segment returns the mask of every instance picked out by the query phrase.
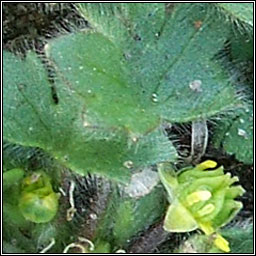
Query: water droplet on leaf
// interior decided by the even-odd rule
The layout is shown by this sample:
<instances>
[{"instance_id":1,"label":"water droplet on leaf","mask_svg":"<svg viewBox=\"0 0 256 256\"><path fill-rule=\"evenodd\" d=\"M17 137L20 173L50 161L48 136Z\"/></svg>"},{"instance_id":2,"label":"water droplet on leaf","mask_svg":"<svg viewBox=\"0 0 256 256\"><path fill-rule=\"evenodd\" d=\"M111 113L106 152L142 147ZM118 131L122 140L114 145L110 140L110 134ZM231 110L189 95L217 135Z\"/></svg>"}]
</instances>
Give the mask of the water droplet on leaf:
<instances>
[{"instance_id":1,"label":"water droplet on leaf","mask_svg":"<svg viewBox=\"0 0 256 256\"><path fill-rule=\"evenodd\" d=\"M153 93L152 96L152 101L154 102L158 102L158 97L157 99L158 95L155 93Z\"/></svg>"},{"instance_id":2,"label":"water droplet on leaf","mask_svg":"<svg viewBox=\"0 0 256 256\"><path fill-rule=\"evenodd\" d=\"M238 135L243 137L246 138L247 138L247 134L246 131L240 128L238 128Z\"/></svg>"},{"instance_id":3,"label":"water droplet on leaf","mask_svg":"<svg viewBox=\"0 0 256 256\"><path fill-rule=\"evenodd\" d=\"M129 169L131 169L133 166L133 162L129 160L127 162L126 160L123 164L123 166Z\"/></svg>"},{"instance_id":4,"label":"water droplet on leaf","mask_svg":"<svg viewBox=\"0 0 256 256\"><path fill-rule=\"evenodd\" d=\"M201 89L202 81L200 80L195 80L189 83L190 90L191 89L193 91L197 92L201 92L203 90Z\"/></svg>"},{"instance_id":5,"label":"water droplet on leaf","mask_svg":"<svg viewBox=\"0 0 256 256\"><path fill-rule=\"evenodd\" d=\"M90 216L91 219L96 220L97 219L97 215L93 213L91 213Z\"/></svg>"},{"instance_id":6,"label":"water droplet on leaf","mask_svg":"<svg viewBox=\"0 0 256 256\"><path fill-rule=\"evenodd\" d=\"M91 125L86 121L84 121L83 124L84 127L87 127Z\"/></svg>"}]
</instances>

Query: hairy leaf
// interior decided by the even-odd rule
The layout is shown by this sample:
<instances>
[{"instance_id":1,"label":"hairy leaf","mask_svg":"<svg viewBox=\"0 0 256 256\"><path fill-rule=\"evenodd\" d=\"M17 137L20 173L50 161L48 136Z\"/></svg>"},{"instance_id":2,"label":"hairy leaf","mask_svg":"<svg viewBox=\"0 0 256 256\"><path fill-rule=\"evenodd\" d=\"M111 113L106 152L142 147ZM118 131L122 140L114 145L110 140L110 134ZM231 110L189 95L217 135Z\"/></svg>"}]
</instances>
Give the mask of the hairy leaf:
<instances>
[{"instance_id":1,"label":"hairy leaf","mask_svg":"<svg viewBox=\"0 0 256 256\"><path fill-rule=\"evenodd\" d=\"M47 73L39 58L32 52L23 60L7 52L4 53L4 138L10 142L44 149L66 166L81 174L96 172L115 179L124 179L130 175L129 168L151 164L163 161L174 161L176 156L174 148L162 132L157 129L164 119L174 122L185 122L200 118L205 118L234 107L236 101L235 92L214 56L222 47L229 33L229 28L223 27L221 21L212 17L215 11L210 4L175 4L172 10L167 11L164 4L128 4L110 3L104 4L95 3L91 4L82 4L80 10L89 21L90 29L52 39L45 47L45 53L56 74L53 84L48 81Z\"/></svg>"},{"instance_id":2,"label":"hairy leaf","mask_svg":"<svg viewBox=\"0 0 256 256\"><path fill-rule=\"evenodd\" d=\"M116 210L116 212L113 217L114 223L114 230L113 228L115 243L119 245L125 244L127 239L131 239L134 236L139 232L149 227L150 224L158 219L163 215L165 203L162 196L162 190L158 189L154 189L151 193L145 196L138 200L131 199L127 199L120 203L119 207Z\"/></svg>"},{"instance_id":3,"label":"hairy leaf","mask_svg":"<svg viewBox=\"0 0 256 256\"><path fill-rule=\"evenodd\" d=\"M240 110L233 120L229 118L230 119L223 119L219 124L215 131L214 142L214 146L218 147L222 145L225 151L230 154L234 154L237 159L247 164L253 164L253 111L252 107L247 107L246 109Z\"/></svg>"},{"instance_id":4,"label":"hairy leaf","mask_svg":"<svg viewBox=\"0 0 256 256\"><path fill-rule=\"evenodd\" d=\"M98 32L104 31L104 35L114 42L119 39L120 43L116 43L117 47L121 50L126 58L129 74L134 82L140 89L140 93L148 109L151 100L155 103L152 109L153 113L157 112L162 118L175 122L184 122L203 117L207 117L234 106L235 99L234 91L218 63L214 60L214 56L222 47L229 34L229 26L224 27L221 20L212 18L216 10L208 4L175 4L170 14L164 10L163 4L139 4L108 5L100 4L81 4L81 11L89 22L94 30ZM200 88L193 89L194 82L199 80ZM140 19L136 17L141 12ZM134 7L135 11L131 11Z\"/></svg>"},{"instance_id":5,"label":"hairy leaf","mask_svg":"<svg viewBox=\"0 0 256 256\"><path fill-rule=\"evenodd\" d=\"M221 233L229 240L231 249L231 253L253 253L254 249L253 251L253 227L254 226L250 225L245 228L243 228L235 227L223 230Z\"/></svg>"},{"instance_id":6,"label":"hairy leaf","mask_svg":"<svg viewBox=\"0 0 256 256\"><path fill-rule=\"evenodd\" d=\"M253 3L217 3L217 5L221 7L233 20L238 20L247 24L251 26L253 26Z\"/></svg>"},{"instance_id":7,"label":"hairy leaf","mask_svg":"<svg viewBox=\"0 0 256 256\"><path fill-rule=\"evenodd\" d=\"M110 93L119 94L116 104L114 99L107 95L107 88L111 88L112 80L108 80L104 77L101 86L92 88L92 98L83 97L81 90L85 90L87 81L91 75L80 76L82 86L78 86L73 90L65 80L61 80L64 73L61 73L56 86L59 99L59 104L53 102L50 85L47 79L46 73L40 61L33 53L29 53L25 61L5 51L4 56L5 67L4 72L4 92L5 96L4 117L4 138L11 142L26 146L39 147L47 151L68 167L82 174L89 172L97 172L112 178L123 180L129 176L129 171L124 162L131 161L133 167L151 164L161 161L172 160L176 154L174 148L160 129L142 136L136 132L154 128L155 124L151 127L156 120L151 116L147 116L144 123L143 119L144 113L136 111L135 98L129 97L129 91L124 88L122 83L117 83L118 89L110 89ZM126 105L120 94L129 98L129 104ZM100 73L93 78L95 84L101 76ZM99 92L93 93L94 89ZM76 80L72 82L76 85Z\"/></svg>"}]
</instances>

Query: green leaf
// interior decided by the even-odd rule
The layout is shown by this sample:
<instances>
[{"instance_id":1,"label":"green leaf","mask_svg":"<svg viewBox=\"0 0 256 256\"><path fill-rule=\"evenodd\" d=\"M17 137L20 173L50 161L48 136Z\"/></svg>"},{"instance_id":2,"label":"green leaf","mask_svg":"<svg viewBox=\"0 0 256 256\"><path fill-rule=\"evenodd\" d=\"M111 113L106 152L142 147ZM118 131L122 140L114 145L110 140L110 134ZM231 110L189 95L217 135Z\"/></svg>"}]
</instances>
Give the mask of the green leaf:
<instances>
[{"instance_id":1,"label":"green leaf","mask_svg":"<svg viewBox=\"0 0 256 256\"><path fill-rule=\"evenodd\" d=\"M238 160L243 162L246 164L253 164L253 111L252 107L249 106L239 111L238 114L233 121L229 118L230 119L223 119L218 125L215 131L214 136L214 144L217 148L222 145L225 151L230 154L235 154L235 156Z\"/></svg>"},{"instance_id":2,"label":"green leaf","mask_svg":"<svg viewBox=\"0 0 256 256\"><path fill-rule=\"evenodd\" d=\"M21 169L15 168L17 169L14 169L4 172L3 177L3 189L4 191L11 187L19 182L20 182L24 175L24 171Z\"/></svg>"},{"instance_id":3,"label":"green leaf","mask_svg":"<svg viewBox=\"0 0 256 256\"><path fill-rule=\"evenodd\" d=\"M3 187L4 191L3 196L3 209L4 223L8 223L8 225L12 225L20 227L25 227L29 224L28 223L22 215L18 205L21 192L21 180L23 179L24 175L24 171L20 169L16 168L18 169L14 169L4 172L3 177Z\"/></svg>"},{"instance_id":4,"label":"green leaf","mask_svg":"<svg viewBox=\"0 0 256 256\"><path fill-rule=\"evenodd\" d=\"M208 117L226 109L234 106L235 99L234 90L228 81L220 66L214 59L215 54L221 49L230 31L229 27L223 27L223 21L213 18L216 13L210 4L187 4L176 4L170 16L165 13L162 4L125 4L119 5L89 4L81 5L82 12L95 31L102 32L110 40L122 42L116 44L126 57L129 74L135 84L141 88L140 93L148 109L152 100L155 104L152 108L153 113L157 112L161 117L172 122L184 122L204 117ZM190 88L193 83L200 80L201 87L198 92ZM196 22L200 22L201 27L196 27ZM138 36L140 40L136 39L134 35ZM141 14L139 20L137 14Z\"/></svg>"},{"instance_id":5,"label":"green leaf","mask_svg":"<svg viewBox=\"0 0 256 256\"><path fill-rule=\"evenodd\" d=\"M231 55L234 61L248 61L253 60L253 38L244 33L245 34L240 34L234 33L233 37L231 39Z\"/></svg>"},{"instance_id":6,"label":"green leaf","mask_svg":"<svg viewBox=\"0 0 256 256\"><path fill-rule=\"evenodd\" d=\"M106 253L107 254L111 252L111 248L109 243L102 241L97 241L95 244L95 248L92 252L91 250L91 253L104 253L104 254Z\"/></svg>"},{"instance_id":7,"label":"green leaf","mask_svg":"<svg viewBox=\"0 0 256 256\"><path fill-rule=\"evenodd\" d=\"M3 242L3 253L11 254L18 253L16 254L25 253L25 251L15 245L12 245L11 243L4 241Z\"/></svg>"},{"instance_id":8,"label":"green leaf","mask_svg":"<svg viewBox=\"0 0 256 256\"><path fill-rule=\"evenodd\" d=\"M29 53L24 61L5 51L4 56L5 67L4 72L4 92L5 96L4 119L4 138L11 142L26 146L39 147L48 152L68 167L79 173L96 172L115 179L124 180L129 177L130 173L123 163L132 160L134 167L174 159L176 155L175 150L166 136L159 130L143 135L138 133L155 127L153 115L149 114L143 122L143 112L136 112L135 98L129 97L129 90L122 88L122 84L117 83L118 88L111 89L107 97L107 89L111 87L111 82L105 76L102 81L104 89L93 87L98 91L95 95L92 88L92 97L85 100L80 90L85 90L87 82L83 81L84 76L80 74L81 86L74 81L74 85L78 86L74 90L69 87L69 83L61 75L56 85L60 104L55 104L51 97L51 89L44 69L40 61L33 53ZM114 92L115 96L119 92L129 98L130 103L125 106L125 101L117 97L116 105L112 97ZM101 77L100 73L93 78L95 84ZM105 63L107 68L110 63ZM102 104L106 101L107 106ZM66 68L62 67L64 72Z\"/></svg>"},{"instance_id":9,"label":"green leaf","mask_svg":"<svg viewBox=\"0 0 256 256\"><path fill-rule=\"evenodd\" d=\"M230 243L231 251L231 253L253 253L254 242L253 233L253 225L250 225L245 228L235 227L227 229L222 230L221 233Z\"/></svg>"},{"instance_id":10,"label":"green leaf","mask_svg":"<svg viewBox=\"0 0 256 256\"><path fill-rule=\"evenodd\" d=\"M217 3L217 5L221 7L233 20L238 20L247 24L251 26L253 26L253 3Z\"/></svg>"},{"instance_id":11,"label":"green leaf","mask_svg":"<svg viewBox=\"0 0 256 256\"><path fill-rule=\"evenodd\" d=\"M114 244L118 247L124 247L127 243L127 241L138 234L138 232L145 230L157 220L162 217L165 209L165 201L163 195L163 190L157 186L151 193L139 199L129 198L120 197L115 198L111 201L112 207L108 209L104 217L108 224L99 234L100 238L103 235L109 234L108 237L102 237L102 239L112 239L112 234L113 236ZM110 225L111 227L113 222L113 229L110 230ZM113 243L113 241L109 241Z\"/></svg>"},{"instance_id":12,"label":"green leaf","mask_svg":"<svg viewBox=\"0 0 256 256\"><path fill-rule=\"evenodd\" d=\"M46 50L47 55L56 65L57 72L61 73L60 77L61 79L60 84L57 84L57 93L64 85L66 90L69 90L71 98L77 98L81 113L82 118L85 126L95 126L105 128L110 128L113 130L122 127L134 133L144 133L149 131L159 125L159 117L150 111L150 107L154 104L149 101L146 109L144 105L142 99L138 97L139 89L131 80L127 73L126 65L123 61L122 53L109 39L98 33L81 32L74 35L64 36L54 40L47 45Z\"/></svg>"},{"instance_id":13,"label":"green leaf","mask_svg":"<svg viewBox=\"0 0 256 256\"><path fill-rule=\"evenodd\" d=\"M129 48L134 47L142 49L141 44L145 45L150 41L155 41L155 35L158 33L162 26L165 18L165 8L164 4L152 3L148 4L140 3L82 3L77 5L80 12L89 23L92 29L102 34L117 45L118 47L123 49L128 55L129 51ZM143 35L143 40L138 44L133 40L140 40Z\"/></svg>"},{"instance_id":14,"label":"green leaf","mask_svg":"<svg viewBox=\"0 0 256 256\"><path fill-rule=\"evenodd\" d=\"M117 213L117 217L119 217L115 220L115 224L113 232L114 232L114 235L119 242L123 242L126 240L125 239L129 238L130 234L131 224L132 226L134 221L133 210L133 206L132 202L127 200L122 203L121 204L118 208ZM128 236L127 234L128 232Z\"/></svg>"},{"instance_id":15,"label":"green leaf","mask_svg":"<svg viewBox=\"0 0 256 256\"><path fill-rule=\"evenodd\" d=\"M20 228L29 226L28 225L28 223L24 217L23 217L21 212L18 206L17 198L17 194L15 198L15 196L12 197L8 196L9 197L4 196L3 210L4 222L4 223L8 223L12 225L20 227Z\"/></svg>"},{"instance_id":16,"label":"green leaf","mask_svg":"<svg viewBox=\"0 0 256 256\"><path fill-rule=\"evenodd\" d=\"M137 51L130 60L131 69L135 74L139 67L143 67L142 71L137 76L137 83L141 85L143 89L149 97L156 96L155 102L156 110L162 118L166 119L172 122L184 122L194 120L200 118L206 118L226 109L232 107L235 101L234 90L228 81L220 66L214 59L214 55L222 48L227 36L229 32L227 28L223 27L219 19L211 19L212 11L208 4L177 4L172 12L170 17L167 17L160 34L151 45L150 42L141 53ZM198 82L200 89L193 89L193 85ZM198 21L202 23L200 28L195 27Z\"/></svg>"},{"instance_id":17,"label":"green leaf","mask_svg":"<svg viewBox=\"0 0 256 256\"><path fill-rule=\"evenodd\" d=\"M229 34L229 28L223 27L221 20L213 18L215 11L210 4L175 4L170 16L166 11L164 4L94 4L82 4L82 11L88 19L91 29L70 34L49 41L45 48L46 55L56 73L54 85L49 82L44 66L34 53L28 53L26 59L22 60L8 52L4 52L4 138L10 142L32 147L38 147L48 152L66 166L81 174L89 172L98 173L119 180L126 180L130 175L127 165L136 167L166 161L174 161L176 156L174 148L162 132L157 129L164 119L174 122L185 122L200 118L205 118L234 107L236 101L235 92L214 56L221 49ZM57 101L53 99L52 90L56 91Z\"/></svg>"}]
</instances>

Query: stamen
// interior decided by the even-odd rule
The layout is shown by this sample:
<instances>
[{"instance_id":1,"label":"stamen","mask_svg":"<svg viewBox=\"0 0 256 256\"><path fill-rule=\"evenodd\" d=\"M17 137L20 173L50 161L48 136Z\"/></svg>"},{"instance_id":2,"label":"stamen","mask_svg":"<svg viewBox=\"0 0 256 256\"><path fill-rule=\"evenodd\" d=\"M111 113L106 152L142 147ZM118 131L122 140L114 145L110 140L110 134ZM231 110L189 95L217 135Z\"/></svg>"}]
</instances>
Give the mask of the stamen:
<instances>
[{"instance_id":1,"label":"stamen","mask_svg":"<svg viewBox=\"0 0 256 256\"><path fill-rule=\"evenodd\" d=\"M216 239L214 241L215 246L222 250L222 251L226 252L230 252L229 242L219 234L217 234Z\"/></svg>"},{"instance_id":2,"label":"stamen","mask_svg":"<svg viewBox=\"0 0 256 256\"><path fill-rule=\"evenodd\" d=\"M197 165L196 168L198 170L204 170L209 168L213 168L217 166L217 163L215 161L209 160L207 160Z\"/></svg>"},{"instance_id":3,"label":"stamen","mask_svg":"<svg viewBox=\"0 0 256 256\"><path fill-rule=\"evenodd\" d=\"M190 206L200 201L205 201L211 198L212 195L210 191L204 190L200 190L202 191L197 191L190 194L186 197L187 202L189 206Z\"/></svg>"},{"instance_id":4,"label":"stamen","mask_svg":"<svg viewBox=\"0 0 256 256\"><path fill-rule=\"evenodd\" d=\"M202 209L198 211L198 215L201 217L209 214L213 212L215 208L216 207L212 204L208 204L206 205L202 208Z\"/></svg>"}]
</instances>

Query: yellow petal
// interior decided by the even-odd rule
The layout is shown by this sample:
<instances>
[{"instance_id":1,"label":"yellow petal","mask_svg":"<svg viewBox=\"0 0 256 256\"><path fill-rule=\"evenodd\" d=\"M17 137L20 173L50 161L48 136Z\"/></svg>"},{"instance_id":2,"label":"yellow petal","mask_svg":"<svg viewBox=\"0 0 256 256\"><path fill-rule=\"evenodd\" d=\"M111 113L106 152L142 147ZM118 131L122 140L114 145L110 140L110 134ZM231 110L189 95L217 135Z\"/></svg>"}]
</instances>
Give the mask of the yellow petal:
<instances>
[{"instance_id":1,"label":"yellow petal","mask_svg":"<svg viewBox=\"0 0 256 256\"><path fill-rule=\"evenodd\" d=\"M219 234L217 234L217 236L215 240L214 241L215 246L222 250L222 251L226 252L230 252L229 242Z\"/></svg>"},{"instance_id":2,"label":"yellow petal","mask_svg":"<svg viewBox=\"0 0 256 256\"><path fill-rule=\"evenodd\" d=\"M213 168L217 166L217 163L215 161L209 160L207 160L197 165L196 168L198 170L204 170L209 168Z\"/></svg>"}]
</instances>

